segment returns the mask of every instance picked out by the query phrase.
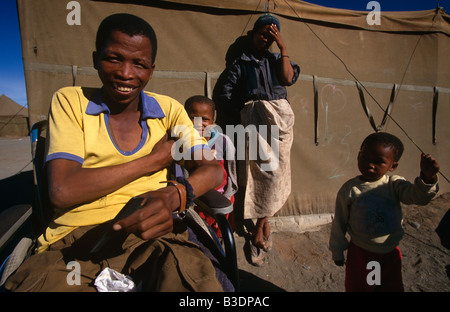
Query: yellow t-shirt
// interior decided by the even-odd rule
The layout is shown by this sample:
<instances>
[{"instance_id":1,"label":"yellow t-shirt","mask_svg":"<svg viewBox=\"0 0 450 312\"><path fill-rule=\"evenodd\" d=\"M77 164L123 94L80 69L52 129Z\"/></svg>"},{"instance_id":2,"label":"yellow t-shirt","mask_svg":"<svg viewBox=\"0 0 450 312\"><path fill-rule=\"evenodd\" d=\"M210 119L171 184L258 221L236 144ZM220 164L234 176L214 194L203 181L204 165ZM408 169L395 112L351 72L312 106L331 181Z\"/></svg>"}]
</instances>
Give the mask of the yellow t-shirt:
<instances>
[{"instance_id":1,"label":"yellow t-shirt","mask_svg":"<svg viewBox=\"0 0 450 312\"><path fill-rule=\"evenodd\" d=\"M141 141L133 151L122 151L116 146L108 129L109 115L109 108L102 102L101 89L93 88L67 87L61 89L54 94L50 107L48 128L46 161L61 158L80 162L84 168L95 168L116 165L134 160L150 153L157 142L167 133L175 137L184 136L181 150L192 152L197 149L204 148L208 149L207 142L194 129L192 123L182 105L170 97L148 92L141 92L142 114L141 122L142 132ZM41 246L40 251L45 249L51 244L60 239L78 227L100 224L113 219L123 206L133 197L149 191L158 189L166 185L159 183L167 180L167 170L165 169L151 175L144 176L115 191L92 202L61 210L56 210L51 223L39 240ZM185 134L190 134L190 140L185 140L189 137Z\"/></svg>"}]
</instances>

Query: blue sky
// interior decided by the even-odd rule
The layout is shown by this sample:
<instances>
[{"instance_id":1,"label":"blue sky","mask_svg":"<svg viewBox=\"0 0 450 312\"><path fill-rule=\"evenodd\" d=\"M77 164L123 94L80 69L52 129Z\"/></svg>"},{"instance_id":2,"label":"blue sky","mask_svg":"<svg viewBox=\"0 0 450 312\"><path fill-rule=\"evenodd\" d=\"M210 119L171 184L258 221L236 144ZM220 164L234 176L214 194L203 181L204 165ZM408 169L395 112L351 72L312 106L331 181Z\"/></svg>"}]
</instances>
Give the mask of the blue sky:
<instances>
[{"instance_id":1,"label":"blue sky","mask_svg":"<svg viewBox=\"0 0 450 312\"><path fill-rule=\"evenodd\" d=\"M450 12L450 0L440 0L442 1L434 0L377 0L381 7L381 11L408 11L427 10L436 8L438 3L442 7L446 8L446 12ZM307 2L329 7L339 8L362 11L371 11L366 9L367 5L371 0L307 0Z\"/></svg>"},{"instance_id":2,"label":"blue sky","mask_svg":"<svg viewBox=\"0 0 450 312\"><path fill-rule=\"evenodd\" d=\"M16 7L16 0L3 0L0 12L0 33L3 43L0 52L0 95L4 94L25 107L27 102L26 98L25 83L22 59L20 36L19 26ZM378 0L382 11L405 11L426 10L436 8L438 3L442 7L446 8L450 13L450 0ZM326 0L309 0L308 2L325 6L362 11L366 11L367 4L370 0L354 0L348 1Z\"/></svg>"},{"instance_id":3,"label":"blue sky","mask_svg":"<svg viewBox=\"0 0 450 312\"><path fill-rule=\"evenodd\" d=\"M23 68L19 27L15 0L4 0L2 3L2 8L0 11L0 36L2 39L2 46L0 50L0 95L4 94L18 103L22 105L26 105L26 101L25 82Z\"/></svg>"}]
</instances>

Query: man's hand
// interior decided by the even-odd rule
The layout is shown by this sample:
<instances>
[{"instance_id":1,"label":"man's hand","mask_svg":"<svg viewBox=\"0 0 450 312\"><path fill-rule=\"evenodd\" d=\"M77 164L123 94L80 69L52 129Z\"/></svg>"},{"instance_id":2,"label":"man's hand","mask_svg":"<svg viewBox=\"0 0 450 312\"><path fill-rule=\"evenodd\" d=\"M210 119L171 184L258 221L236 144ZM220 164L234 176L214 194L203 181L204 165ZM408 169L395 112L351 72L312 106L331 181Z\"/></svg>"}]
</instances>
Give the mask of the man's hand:
<instances>
[{"instance_id":1,"label":"man's hand","mask_svg":"<svg viewBox=\"0 0 450 312\"><path fill-rule=\"evenodd\" d=\"M169 166L173 161L172 151L172 147L175 141L173 140L168 140L168 134L166 133L164 137L162 137L160 141L156 143L150 155L155 156L156 160L151 161L159 165L160 168L156 171L163 169Z\"/></svg>"},{"instance_id":2,"label":"man's hand","mask_svg":"<svg viewBox=\"0 0 450 312\"><path fill-rule=\"evenodd\" d=\"M157 190L148 192L139 196L144 198L142 205L143 207L131 215L125 218L113 225L113 230L124 230L129 233L133 233L145 240L156 238L166 234L173 230L173 223L172 212L176 210L180 205L180 200L177 189L171 185ZM191 160L186 161L187 168L191 168L189 182L193 188L195 196L200 196L217 186L223 181L223 170L219 163L214 159L209 157L203 158L204 154L212 153L207 149L205 150L195 150L191 156Z\"/></svg>"},{"instance_id":3,"label":"man's hand","mask_svg":"<svg viewBox=\"0 0 450 312\"><path fill-rule=\"evenodd\" d=\"M268 29L270 34L271 34L273 39L276 43L281 52L286 49L285 45L280 32L275 24L271 24Z\"/></svg>"},{"instance_id":4,"label":"man's hand","mask_svg":"<svg viewBox=\"0 0 450 312\"><path fill-rule=\"evenodd\" d=\"M143 207L129 216L119 221L112 226L115 231L123 230L129 233L133 233L144 240L148 240L159 237L171 232L173 228L173 222L172 211L179 207L180 203L176 188L172 187L166 187L140 195L145 200L141 203Z\"/></svg>"}]
</instances>

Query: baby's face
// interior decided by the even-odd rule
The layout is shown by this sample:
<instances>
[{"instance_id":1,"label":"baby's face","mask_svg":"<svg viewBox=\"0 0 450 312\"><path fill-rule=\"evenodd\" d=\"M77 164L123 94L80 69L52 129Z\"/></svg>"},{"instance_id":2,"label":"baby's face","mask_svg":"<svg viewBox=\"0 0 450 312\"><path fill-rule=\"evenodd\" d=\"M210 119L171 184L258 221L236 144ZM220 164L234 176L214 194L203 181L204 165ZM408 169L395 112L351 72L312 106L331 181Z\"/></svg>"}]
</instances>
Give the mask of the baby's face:
<instances>
[{"instance_id":1,"label":"baby's face","mask_svg":"<svg viewBox=\"0 0 450 312\"><path fill-rule=\"evenodd\" d=\"M198 131L201 136L206 137L210 137L210 133L205 133L205 128L209 126L214 124L214 120L212 106L206 103L195 102L192 106L192 108L188 115L193 123L194 124L194 128Z\"/></svg>"},{"instance_id":2,"label":"baby's face","mask_svg":"<svg viewBox=\"0 0 450 312\"><path fill-rule=\"evenodd\" d=\"M371 182L379 180L382 177L389 171L394 171L398 165L398 162L394 161L394 149L390 146L386 146L382 144L374 144L363 146L361 150L358 155L358 168L361 173L363 178L367 181Z\"/></svg>"}]
</instances>

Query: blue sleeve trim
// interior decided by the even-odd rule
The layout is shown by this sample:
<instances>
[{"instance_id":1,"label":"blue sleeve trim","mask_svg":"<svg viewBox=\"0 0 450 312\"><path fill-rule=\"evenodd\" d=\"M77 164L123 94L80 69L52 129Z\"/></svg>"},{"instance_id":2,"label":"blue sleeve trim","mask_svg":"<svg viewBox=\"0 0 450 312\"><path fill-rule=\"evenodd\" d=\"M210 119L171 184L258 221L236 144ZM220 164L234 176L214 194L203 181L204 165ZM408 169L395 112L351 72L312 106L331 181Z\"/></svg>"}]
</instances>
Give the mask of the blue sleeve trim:
<instances>
[{"instance_id":1,"label":"blue sleeve trim","mask_svg":"<svg viewBox=\"0 0 450 312\"><path fill-rule=\"evenodd\" d=\"M56 159L63 159L72 160L77 162L81 164L83 164L84 160L83 158L73 154L62 152L57 152L59 153L54 153L46 156L45 161L46 162Z\"/></svg>"},{"instance_id":2,"label":"blue sleeve trim","mask_svg":"<svg viewBox=\"0 0 450 312\"><path fill-rule=\"evenodd\" d=\"M210 148L207 144L203 144L201 145L196 145L192 147L191 147L190 151L191 153L198 150L203 149L210 150Z\"/></svg>"}]
</instances>

